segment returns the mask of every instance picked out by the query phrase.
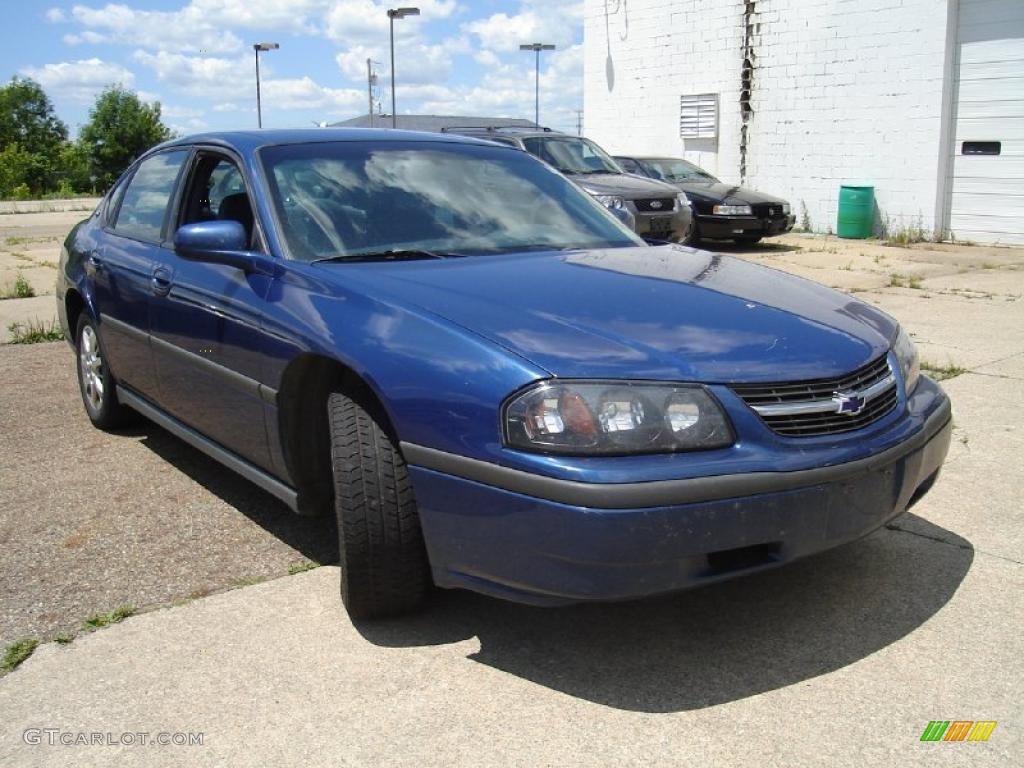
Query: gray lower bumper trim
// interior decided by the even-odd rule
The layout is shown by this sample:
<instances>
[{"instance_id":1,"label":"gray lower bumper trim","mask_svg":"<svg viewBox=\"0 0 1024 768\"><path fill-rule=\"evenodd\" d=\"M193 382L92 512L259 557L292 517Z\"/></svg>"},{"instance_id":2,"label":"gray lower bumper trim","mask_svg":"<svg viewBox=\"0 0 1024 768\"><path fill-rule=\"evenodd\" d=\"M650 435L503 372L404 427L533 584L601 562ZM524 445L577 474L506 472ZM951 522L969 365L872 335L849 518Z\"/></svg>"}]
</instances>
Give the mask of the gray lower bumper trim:
<instances>
[{"instance_id":1,"label":"gray lower bumper trim","mask_svg":"<svg viewBox=\"0 0 1024 768\"><path fill-rule=\"evenodd\" d=\"M875 455L843 464L789 472L762 472L634 483L590 483L547 477L414 444L403 442L401 447L407 463L514 492L569 505L607 509L625 509L674 505L717 500L790 490L824 483L846 481L883 467L924 446L945 430L951 429L951 409L949 400L945 400L926 421L924 428L903 442Z\"/></svg>"}]
</instances>

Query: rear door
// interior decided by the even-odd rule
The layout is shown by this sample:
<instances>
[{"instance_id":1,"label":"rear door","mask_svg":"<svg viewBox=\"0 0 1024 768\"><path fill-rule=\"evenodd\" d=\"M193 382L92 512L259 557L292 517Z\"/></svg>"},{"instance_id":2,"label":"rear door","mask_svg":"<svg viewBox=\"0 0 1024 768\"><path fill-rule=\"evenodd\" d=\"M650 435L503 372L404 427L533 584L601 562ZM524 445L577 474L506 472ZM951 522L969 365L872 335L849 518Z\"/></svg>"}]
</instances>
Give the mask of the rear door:
<instances>
[{"instance_id":1,"label":"rear door","mask_svg":"<svg viewBox=\"0 0 1024 768\"><path fill-rule=\"evenodd\" d=\"M183 260L170 247L162 251L160 267L167 279L166 290L152 295L150 312L153 352L159 377L160 403L173 416L237 454L262 467L270 469L261 385L262 373L261 319L271 277L223 265ZM248 230L252 250L264 250L262 235L253 214L249 189L238 160L222 151L199 149L190 165L171 228L203 220L228 219L239 221Z\"/></svg>"},{"instance_id":2,"label":"rear door","mask_svg":"<svg viewBox=\"0 0 1024 768\"><path fill-rule=\"evenodd\" d=\"M96 249L86 257L86 269L93 284L99 315L99 330L112 373L119 382L152 399L156 397L157 386L149 344L149 298L159 277L156 273L171 200L177 180L189 154L188 149L175 149L156 154L141 162L132 174L115 190L107 209L103 236L97 240Z\"/></svg>"}]
</instances>

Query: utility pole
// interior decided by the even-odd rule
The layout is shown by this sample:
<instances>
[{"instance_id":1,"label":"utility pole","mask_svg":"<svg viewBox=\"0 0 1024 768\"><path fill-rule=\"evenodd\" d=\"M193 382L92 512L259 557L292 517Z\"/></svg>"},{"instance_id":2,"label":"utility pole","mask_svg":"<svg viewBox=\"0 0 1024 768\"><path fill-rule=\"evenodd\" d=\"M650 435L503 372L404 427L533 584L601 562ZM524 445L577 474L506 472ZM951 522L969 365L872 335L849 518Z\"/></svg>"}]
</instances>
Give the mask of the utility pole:
<instances>
[{"instance_id":1,"label":"utility pole","mask_svg":"<svg viewBox=\"0 0 1024 768\"><path fill-rule=\"evenodd\" d=\"M367 67L368 89L368 105L369 127L374 127L374 115L373 92L373 87L375 78L372 71L372 66L371 59L368 57L366 61Z\"/></svg>"}]
</instances>

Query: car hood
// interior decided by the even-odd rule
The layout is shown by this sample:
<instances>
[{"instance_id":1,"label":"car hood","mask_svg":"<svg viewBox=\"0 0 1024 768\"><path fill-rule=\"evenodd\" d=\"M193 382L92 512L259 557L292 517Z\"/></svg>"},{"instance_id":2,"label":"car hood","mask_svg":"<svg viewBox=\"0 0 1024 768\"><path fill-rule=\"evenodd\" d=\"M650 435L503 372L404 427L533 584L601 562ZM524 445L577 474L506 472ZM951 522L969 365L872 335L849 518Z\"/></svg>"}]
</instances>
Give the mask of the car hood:
<instances>
[{"instance_id":1,"label":"car hood","mask_svg":"<svg viewBox=\"0 0 1024 768\"><path fill-rule=\"evenodd\" d=\"M560 377L623 378L731 383L810 379L840 376L883 354L896 330L893 319L871 306L818 284L727 256L670 245L582 251L531 253L390 264L330 265L340 276L363 277L367 289L390 294L390 299L417 305L503 347Z\"/></svg>"},{"instance_id":2,"label":"car hood","mask_svg":"<svg viewBox=\"0 0 1024 768\"><path fill-rule=\"evenodd\" d=\"M641 199L663 197L674 197L677 193L675 187L666 183L630 174L622 174L572 174L567 176L585 190L593 194L621 196L628 199Z\"/></svg>"},{"instance_id":3,"label":"car hood","mask_svg":"<svg viewBox=\"0 0 1024 768\"><path fill-rule=\"evenodd\" d=\"M674 185L686 193L689 198L696 200L703 200L709 202L728 204L754 204L765 203L780 204L785 202L783 199L765 194L746 188L719 182L679 182Z\"/></svg>"}]
</instances>

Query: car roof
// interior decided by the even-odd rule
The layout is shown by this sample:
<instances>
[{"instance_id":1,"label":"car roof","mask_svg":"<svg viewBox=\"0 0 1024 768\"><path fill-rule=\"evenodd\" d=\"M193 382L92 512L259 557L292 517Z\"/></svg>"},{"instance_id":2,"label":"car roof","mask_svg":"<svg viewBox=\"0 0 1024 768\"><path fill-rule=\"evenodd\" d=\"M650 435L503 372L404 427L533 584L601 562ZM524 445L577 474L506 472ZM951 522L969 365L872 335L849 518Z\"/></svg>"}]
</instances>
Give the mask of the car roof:
<instances>
[{"instance_id":1,"label":"car roof","mask_svg":"<svg viewBox=\"0 0 1024 768\"><path fill-rule=\"evenodd\" d=\"M655 156L651 155L631 155L617 154L612 157L617 158L629 159L641 161L682 161L692 165L696 165L691 161L684 159L686 158L659 155Z\"/></svg>"},{"instance_id":2,"label":"car roof","mask_svg":"<svg viewBox=\"0 0 1024 768\"><path fill-rule=\"evenodd\" d=\"M332 128L268 129L206 132L173 139L160 145L158 149L199 144L221 145L243 153L250 152L265 146L354 141L385 142L415 141L420 142L473 144L490 146L494 145L466 135L433 132L404 130L336 127Z\"/></svg>"},{"instance_id":3,"label":"car roof","mask_svg":"<svg viewBox=\"0 0 1024 768\"><path fill-rule=\"evenodd\" d=\"M576 138L578 137L548 128L539 128L519 126L482 126L467 125L463 126L453 125L443 129L444 135L481 136L489 136L493 135L519 139L537 137L563 137Z\"/></svg>"}]
</instances>

